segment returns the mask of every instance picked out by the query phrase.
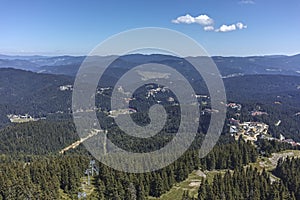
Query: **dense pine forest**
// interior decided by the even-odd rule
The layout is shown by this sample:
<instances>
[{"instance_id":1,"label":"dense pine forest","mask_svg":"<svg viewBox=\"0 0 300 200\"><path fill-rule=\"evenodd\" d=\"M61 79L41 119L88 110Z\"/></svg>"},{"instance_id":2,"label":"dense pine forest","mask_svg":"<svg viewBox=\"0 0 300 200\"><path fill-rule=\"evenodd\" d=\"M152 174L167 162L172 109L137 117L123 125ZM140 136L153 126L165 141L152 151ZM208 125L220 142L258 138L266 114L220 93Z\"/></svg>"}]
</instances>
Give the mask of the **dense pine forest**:
<instances>
[{"instance_id":1,"label":"dense pine forest","mask_svg":"<svg viewBox=\"0 0 300 200\"><path fill-rule=\"evenodd\" d=\"M96 190L90 198L109 199L134 199L133 196L137 199L145 199L149 196L158 197L167 192L176 183L185 180L192 171L199 168L212 170L215 169L223 169L240 167L256 160L257 154L253 146L241 140L240 142L232 141L226 145L222 144L217 145L211 153L207 157L200 159L196 150L190 150L174 163L163 169L155 172L140 174L131 174L117 171L97 162L99 169L99 174L95 178ZM74 198L80 190L80 178L85 175L83 173L89 162L89 158L88 154L71 152L66 155L56 156L32 156L22 157L23 161L11 160L8 155L1 156L1 177L0 181L1 195L1 199L58 199L61 191Z\"/></svg>"},{"instance_id":2,"label":"dense pine forest","mask_svg":"<svg viewBox=\"0 0 300 200\"><path fill-rule=\"evenodd\" d=\"M223 175L220 174L215 176L211 183L206 180L203 181L199 188L197 200L231 199L229 200L242 199L257 199L266 200L270 199L279 200L295 200L300 198L299 189L299 185L300 175L299 170L300 159L290 158L284 159L286 160L280 159L273 173L281 179L279 181L271 182L270 175L264 170L260 173L256 168L248 167L243 167L237 168L233 171L228 171ZM195 199L190 197L187 191L182 197L183 200Z\"/></svg>"},{"instance_id":3,"label":"dense pine forest","mask_svg":"<svg viewBox=\"0 0 300 200\"><path fill-rule=\"evenodd\" d=\"M96 161L96 166L99 174L95 174L91 178L91 189L86 199L130 200L159 199L188 179L190 174L196 171L201 171L207 174L211 172L215 173L212 178L203 178L196 191L196 195L188 190L184 191L183 195L178 195L175 199L300 199L298 174L299 160L294 158L280 159L274 169L265 169L253 167L251 163L258 163L270 157L275 153L287 150L297 150L299 147L274 140L259 139L254 142L246 141L241 137L237 140L229 134L229 125L232 118L241 121L263 122L269 125L268 135L278 139L281 135L300 142L300 124L298 94L297 85L299 78L291 77L275 76L271 78L264 75L254 76L237 77L223 80L228 88L228 102L234 102L242 106L239 110L228 108L226 119L222 134L217 144L209 154L200 159L198 152L207 131L210 120L210 102L209 98L199 98L199 104L202 112L197 135L189 150L176 161L163 169L157 171L141 174L131 174L114 170ZM47 75L2 68L3 72L0 81L4 88L0 92L3 97L0 102L0 199L85 199L77 195L85 191L87 175L86 171L93 157L87 152L82 144L61 154L61 150L79 140L69 107L71 91L60 91L60 85L70 84L73 78L62 76ZM173 138L178 129L179 117L179 106L174 104L177 100L170 91L146 99L147 88L153 89L158 85L148 85L136 92L129 106L139 111L131 114L132 120L141 125L150 123L147 110L159 100L164 106L168 114L167 122L161 131L156 135L148 139L137 139L123 133L115 124L113 118L109 116L111 88L103 90L99 86L96 99L97 113L101 126L108 131L108 138L122 148L134 152L148 152L156 150L162 147ZM40 120L23 123L12 123L7 119L7 114L24 114L28 113ZM268 113L263 115L250 115L254 111ZM10 86L10 79L19 84ZM21 80L14 77L20 74L24 75ZM32 79L36 79L31 85L25 84ZM167 101L170 96L174 97L174 102ZM205 89L196 80L195 85ZM239 88L233 82L240 82ZM288 83L278 82L289 79ZM23 97L16 99L14 95ZM260 85L261 90L255 90ZM275 181L270 177L276 176ZM48 84L41 84L44 80ZM276 125L280 119L280 125ZM40 76L37 80L35 76Z\"/></svg>"},{"instance_id":4,"label":"dense pine forest","mask_svg":"<svg viewBox=\"0 0 300 200\"><path fill-rule=\"evenodd\" d=\"M294 191L290 190L286 187L285 183L281 181L271 183L269 175L265 171L261 172L257 172L259 170L250 167L246 168L241 168L235 169L233 172L227 171L224 176L220 175L215 176L212 183L208 183L208 181L203 180L203 182L200 186L198 193L198 200L228 199L232 200L239 199L257 199L266 200L270 199L279 200L295 200ZM184 197L181 199L189 199Z\"/></svg>"},{"instance_id":5,"label":"dense pine forest","mask_svg":"<svg viewBox=\"0 0 300 200\"><path fill-rule=\"evenodd\" d=\"M97 163L99 174L94 177L93 182L95 189L88 199L147 199L148 196L158 197L170 190L173 185L186 179L191 172L198 169L207 170L217 170L224 169L228 170L224 175L218 174L214 177L212 182L203 179L198 192L198 199L292 199L299 199L299 189L298 185L300 175L297 169L299 165L299 159L293 159L279 160L277 168L272 172L282 180L270 183L270 175L264 171L261 172L251 167L243 167L251 162L255 162L259 155L255 148L252 144L245 142L241 139L237 141L231 140L223 136L222 138L223 142L218 144L205 158L199 159L197 150L189 150L179 159L164 169L155 172L140 174L133 174L116 171L100 163ZM0 169L0 199L59 199L62 192L66 194L72 199L77 199L77 193L81 191L80 186L80 179L84 176L84 172L89 163L92 158L88 153L83 150L79 151L70 152L64 155L54 155L42 156L36 155L28 156L14 155L14 158L8 155L2 155ZM191 199L187 191L181 199Z\"/></svg>"},{"instance_id":6,"label":"dense pine forest","mask_svg":"<svg viewBox=\"0 0 300 200\"><path fill-rule=\"evenodd\" d=\"M281 178L282 181L289 191L292 191L295 195L296 199L300 199L300 172L299 174L300 159L290 158L289 157L286 159L280 159L276 168L273 172L277 177Z\"/></svg>"},{"instance_id":7,"label":"dense pine forest","mask_svg":"<svg viewBox=\"0 0 300 200\"><path fill-rule=\"evenodd\" d=\"M190 0L127 0L87 0L0 0L0 200L300 200L300 0Z\"/></svg>"},{"instance_id":8,"label":"dense pine forest","mask_svg":"<svg viewBox=\"0 0 300 200\"><path fill-rule=\"evenodd\" d=\"M214 148L205 158L199 159L198 151L204 138L206 127L204 122L195 140L188 151L179 159L165 168L154 172L142 174L132 174L116 171L100 163L96 163L100 173L92 178L92 183L95 188L87 199L146 199L150 197L159 197L169 191L172 187L186 179L190 173L196 170L228 170L225 175L219 174L215 175L212 182L203 179L198 192L198 199L299 199L299 194L297 169L299 165L299 161L292 159L280 160L276 169L272 173L281 179L270 183L270 175L265 171L260 171L251 167L245 167L250 163L254 163L262 154L269 157L272 153L290 149L298 149L288 144L265 140L258 140L254 146L251 142L245 142L241 137L237 141L227 133L226 125L223 134ZM0 150L1 154L0 177L0 199L59 199L65 196L71 199L77 199L78 192L82 192L82 177L86 176L85 171L92 157L82 145L61 155L57 152L78 139L73 122L64 118L59 119L56 117L51 119L12 125L7 126L0 131ZM109 136L111 140L119 142L121 146L139 152L147 151L159 148L172 138L172 131L174 127L171 120L159 137L153 137L151 144L137 140L134 146L130 138L122 136L121 132L114 126L107 126L111 132ZM194 199L187 190L183 196L177 199ZM241 117L247 118L250 108L241 110ZM141 116L135 115L137 121ZM247 120L255 120L252 116ZM110 122L109 118L103 125ZM233 115L229 112L229 118ZM267 119L255 119L259 120L269 120Z\"/></svg>"}]
</instances>

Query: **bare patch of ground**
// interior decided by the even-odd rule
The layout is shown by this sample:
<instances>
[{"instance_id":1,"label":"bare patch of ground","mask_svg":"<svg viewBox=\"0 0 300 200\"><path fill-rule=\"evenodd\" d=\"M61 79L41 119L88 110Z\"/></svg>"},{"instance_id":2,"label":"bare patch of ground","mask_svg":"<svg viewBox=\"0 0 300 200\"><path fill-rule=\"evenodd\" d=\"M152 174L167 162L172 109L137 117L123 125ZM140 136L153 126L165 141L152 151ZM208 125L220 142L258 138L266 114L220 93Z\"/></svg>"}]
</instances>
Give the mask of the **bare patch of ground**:
<instances>
[{"instance_id":1,"label":"bare patch of ground","mask_svg":"<svg viewBox=\"0 0 300 200\"><path fill-rule=\"evenodd\" d=\"M201 183L200 181L195 181L193 182L192 182L188 185L191 187L199 187Z\"/></svg>"},{"instance_id":2,"label":"bare patch of ground","mask_svg":"<svg viewBox=\"0 0 300 200\"><path fill-rule=\"evenodd\" d=\"M203 171L199 170L198 170L194 173L197 175L201 177L206 178L206 175Z\"/></svg>"},{"instance_id":3,"label":"bare patch of ground","mask_svg":"<svg viewBox=\"0 0 300 200\"><path fill-rule=\"evenodd\" d=\"M297 156L295 154L295 152L291 151L293 152L274 153L273 152L272 157L269 158L269 159L272 164L272 166L276 167L278 160L281 158L285 159L285 158L289 157L293 157Z\"/></svg>"}]
</instances>

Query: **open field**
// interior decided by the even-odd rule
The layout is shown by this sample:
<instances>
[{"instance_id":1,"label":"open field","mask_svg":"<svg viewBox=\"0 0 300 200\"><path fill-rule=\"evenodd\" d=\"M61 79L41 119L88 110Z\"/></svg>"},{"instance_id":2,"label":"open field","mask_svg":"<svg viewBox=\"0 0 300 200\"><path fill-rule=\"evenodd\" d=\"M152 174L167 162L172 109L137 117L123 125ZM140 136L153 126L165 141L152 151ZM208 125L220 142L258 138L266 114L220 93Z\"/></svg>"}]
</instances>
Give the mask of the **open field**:
<instances>
[{"instance_id":1,"label":"open field","mask_svg":"<svg viewBox=\"0 0 300 200\"><path fill-rule=\"evenodd\" d=\"M180 183L175 184L171 189L171 190L164 194L159 198L149 197L150 200L158 200L156 199L163 200L170 200L181 199L182 195L183 195L184 191L189 191L190 196L191 196L197 197L198 193L198 190L202 180L202 178L207 178L210 183L213 179L214 175L218 173L220 173L224 174L227 170L222 170L206 171L204 172L200 170L196 170L198 171L193 171L188 177L187 179Z\"/></svg>"},{"instance_id":2,"label":"open field","mask_svg":"<svg viewBox=\"0 0 300 200\"><path fill-rule=\"evenodd\" d=\"M271 157L267 158L268 157L259 157L257 161L257 162L248 164L250 165L257 168L257 169L261 170L264 168L268 171L269 171L273 170L276 166L278 161L280 158L293 157L300 157L300 151L298 150L288 150L277 153L273 153Z\"/></svg>"},{"instance_id":3,"label":"open field","mask_svg":"<svg viewBox=\"0 0 300 200\"><path fill-rule=\"evenodd\" d=\"M188 177L187 179L180 183L178 183L172 187L170 191L164 194L159 198L149 197L150 200L170 200L181 199L182 196L184 192L188 190L191 197L192 196L197 197L199 187L203 178L205 178L210 182L212 182L214 176L219 173L224 174L228 170L220 170L206 171L196 170L198 171L193 171ZM298 150L287 150L278 153L274 153L273 152L272 157L268 158L266 157L262 157L258 158L257 162L253 163L251 163L246 166L252 166L260 170L264 168L270 173L270 177L271 181L275 181L279 179L278 178L269 172L272 170L276 167L277 163L280 158L286 158L287 156L292 157L300 157L300 151Z\"/></svg>"}]
</instances>

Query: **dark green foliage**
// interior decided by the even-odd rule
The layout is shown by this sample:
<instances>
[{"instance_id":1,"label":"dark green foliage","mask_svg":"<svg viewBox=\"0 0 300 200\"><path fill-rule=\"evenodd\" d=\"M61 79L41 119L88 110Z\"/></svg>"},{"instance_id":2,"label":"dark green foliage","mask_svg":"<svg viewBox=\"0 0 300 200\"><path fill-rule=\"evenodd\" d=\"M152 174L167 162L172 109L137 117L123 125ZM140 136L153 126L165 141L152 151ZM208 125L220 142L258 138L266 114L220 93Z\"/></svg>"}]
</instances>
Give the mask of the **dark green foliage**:
<instances>
[{"instance_id":1,"label":"dark green foliage","mask_svg":"<svg viewBox=\"0 0 300 200\"><path fill-rule=\"evenodd\" d=\"M219 145L215 146L213 150L204 158L199 161L204 169L212 170L217 169L231 169L238 168L247 164L251 162L255 162L257 158L258 154L255 148L251 143L246 143L241 138L238 142L234 142L229 144Z\"/></svg>"},{"instance_id":2,"label":"dark green foliage","mask_svg":"<svg viewBox=\"0 0 300 200\"><path fill-rule=\"evenodd\" d=\"M1 86L0 95L2 98L0 100L0 105L5 106L5 110L1 110L0 113L2 116L6 116L8 114L23 114L28 113L34 116L41 116L59 111L69 112L68 108L71 104L71 91L60 91L59 87L63 85L72 84L73 78L65 76L58 75L42 74L38 74L26 71L13 69L0 69L0 84Z\"/></svg>"},{"instance_id":3,"label":"dark green foliage","mask_svg":"<svg viewBox=\"0 0 300 200\"><path fill-rule=\"evenodd\" d=\"M264 171L261 173L254 169L250 167L245 169L242 167L234 170L233 173L227 171L224 176L220 174L214 176L212 183L208 183L208 181L203 181L198 191L198 200L233 200L240 199L267 200L271 199L276 200L295 200L293 193L289 191L287 187L281 182L275 182L271 183L269 175Z\"/></svg>"},{"instance_id":4,"label":"dark green foliage","mask_svg":"<svg viewBox=\"0 0 300 200\"><path fill-rule=\"evenodd\" d=\"M227 95L229 101L239 102L243 104L243 109L240 118L241 121L247 121L251 120L258 121L262 121L270 125L270 132L275 136L279 136L280 133L299 142L300 140L300 117L294 114L300 111L300 95L297 88L300 78L294 76L272 75L246 75L243 76L224 79ZM51 113L55 113L62 110L65 114L70 114L71 106L71 91L60 91L58 86L73 84L74 78L66 76L34 73L21 70L11 69L0 69L0 84L2 89L0 91L0 127L9 123L6 114L23 114L28 113L33 116L47 116ZM191 83L195 89L197 93L205 94L206 88L202 81L199 81L199 76L195 77L194 71L188 71L189 66L185 69L183 66L178 64L179 58L167 58L162 56L163 60L157 61L167 64L173 64L176 69L181 70L184 75L186 75L188 80L196 79ZM100 105L103 110L109 110L109 106L111 90L107 90L101 95L97 95L96 101L96 105ZM249 112L255 108L258 104L270 115L266 116L257 116L255 117L249 116ZM205 132L209 120L202 117L204 123L200 124L200 131ZM115 67L109 76L117 77L123 75L118 72L119 68ZM138 103L132 102L133 106L141 105L145 99L138 98ZM137 64L122 60L121 63L132 67ZM277 127L274 125L280 119L283 123ZM174 129L175 126L169 126L168 130ZM281 102L281 105L274 104L275 101ZM112 86L109 79L107 85ZM147 61L138 61L141 62L148 62L146 58L142 56Z\"/></svg>"},{"instance_id":5,"label":"dark green foliage","mask_svg":"<svg viewBox=\"0 0 300 200\"><path fill-rule=\"evenodd\" d=\"M27 163L21 162L0 163L0 199L59 199L59 189L62 189L66 193L71 195L77 193L80 182L80 178L82 177L82 173L89 162L85 157L75 156L65 156L61 157L54 157L44 158Z\"/></svg>"},{"instance_id":6,"label":"dark green foliage","mask_svg":"<svg viewBox=\"0 0 300 200\"><path fill-rule=\"evenodd\" d=\"M0 101L0 124L8 123L6 114L14 113L19 114L27 112L36 116L48 115L47 120L22 124L9 125L0 130L0 154L6 154L0 157L0 199L59 199L59 190L63 191L74 199L79 191L80 181L88 164L89 158L83 147L69 152L65 155L59 156L57 152L78 139L74 124L70 120L69 110L71 93L59 91L59 86L71 83L71 78L62 76L47 75L8 69L3 69L0 79L0 86L4 85L0 93L3 98ZM140 174L130 174L117 171L99 163L100 174L95 177L95 189L92 196L98 199L132 199L145 200L149 195L158 197L170 190L174 184L185 180L192 171L199 168L206 170L223 169L235 170L233 174L228 171L224 176L220 175L215 176L212 183L203 180L199 190L199 199L291 199L300 198L300 181L297 171L300 165L299 161L290 160L286 162L280 161L274 173L284 181L271 184L267 172L260 173L256 170L249 168L243 171L243 166L256 161L258 154L254 146L241 140L235 142L231 136L223 135L217 145L205 158L199 159L198 150L202 142L210 120L210 115L203 115L201 119L199 133L191 147L181 158L163 169L155 172ZM300 139L299 117L294 115L298 110L300 96L296 88L299 78L289 77L260 75L260 76L249 76L225 79L229 99L243 103L243 108L239 117L240 121L261 121L270 124L270 133L277 137L280 132L295 139ZM121 147L136 152L147 152L160 148L172 139L178 127L178 118L170 119L161 133L148 140L134 140L124 134L111 123L112 119L107 117L104 112L98 112L102 126L109 130L109 138ZM289 146L271 141L259 140L257 146L267 155L274 152L290 148ZM111 90L106 93L98 96L97 105L103 102L103 110L108 111L109 107L108 101ZM252 117L248 113L258 106L257 100L269 115ZM131 115L134 120L142 124L148 124L147 111ZM137 102L132 102L132 106L140 106L141 110L147 110L147 104L139 104L145 100L135 93ZM179 115L178 107L165 105L172 117ZM198 93L204 92L205 87L195 80L194 86L198 85ZM181 198L186 200L192 199L186 191ZM62 115L48 114L50 112L54 113L60 110L66 112ZM274 101L281 101L283 105L273 106ZM283 123L278 127L274 125L280 119ZM120 75L115 68L113 76ZM188 77L193 77L187 71L183 70ZM232 112L227 115L231 117L236 113ZM277 97L280 92L281 98Z\"/></svg>"},{"instance_id":7,"label":"dark green foliage","mask_svg":"<svg viewBox=\"0 0 300 200\"><path fill-rule=\"evenodd\" d=\"M285 186L286 185L287 186L289 190L295 194L296 199L300 199L300 170L299 172L300 166L300 159L298 158L289 158L289 157L285 159L286 160L280 159L278 162L276 169L274 170L274 174L282 180Z\"/></svg>"},{"instance_id":8,"label":"dark green foliage","mask_svg":"<svg viewBox=\"0 0 300 200\"><path fill-rule=\"evenodd\" d=\"M11 154L17 153L20 154L43 154L56 153L73 142L79 139L79 138L75 131L75 127L73 123L68 121L58 122L53 122L42 120L41 121L12 125L0 130L0 153Z\"/></svg>"},{"instance_id":9,"label":"dark green foliage","mask_svg":"<svg viewBox=\"0 0 300 200\"><path fill-rule=\"evenodd\" d=\"M84 171L87 164L87 156L72 156L79 153L83 155L84 151L71 151L66 155L59 157L47 157L38 162L39 157L36 155L54 154L77 139L75 133L73 124L66 121L54 122L56 121L40 121L10 126L4 129L0 135L3 138L1 148L2 153L13 156L17 158L25 160L28 164L20 163L18 168L25 166L24 175L20 177L25 181L27 181L31 189L29 194L33 194L37 193L43 195L43 200L51 196L57 197L59 189L72 196L78 192L80 184L79 178L84 176ZM129 174L113 170L99 163L100 174L96 178L95 183L96 189L92 196L102 199L145 199L148 195L158 197L170 190L175 183L185 180L192 171L199 168L208 169L213 169L234 168L255 161L257 153L252 145L244 142L243 140L235 141L226 136L222 136L218 144L207 157L200 160L197 148L201 143L202 138L199 134L196 139L190 150L185 153L182 157L167 167L156 172L141 174ZM15 168L12 160L7 157L2 157L3 167L8 166L8 168L13 170ZM2 180L1 184L5 186L5 181L14 181L7 176ZM155 144L159 144L160 138L156 138ZM123 140L124 144L129 141ZM48 138L43 136L48 134ZM23 181L19 181L22 186ZM36 187L38 192L34 191ZM23 191L23 188L18 190ZM3 196L8 195L3 193Z\"/></svg>"},{"instance_id":10,"label":"dark green foliage","mask_svg":"<svg viewBox=\"0 0 300 200\"><path fill-rule=\"evenodd\" d=\"M279 142L275 140L271 140L259 139L256 143L261 154L267 157L271 156L272 153L283 151L283 150L287 150L298 149L298 147L293 147L291 144L287 143Z\"/></svg>"}]
</instances>

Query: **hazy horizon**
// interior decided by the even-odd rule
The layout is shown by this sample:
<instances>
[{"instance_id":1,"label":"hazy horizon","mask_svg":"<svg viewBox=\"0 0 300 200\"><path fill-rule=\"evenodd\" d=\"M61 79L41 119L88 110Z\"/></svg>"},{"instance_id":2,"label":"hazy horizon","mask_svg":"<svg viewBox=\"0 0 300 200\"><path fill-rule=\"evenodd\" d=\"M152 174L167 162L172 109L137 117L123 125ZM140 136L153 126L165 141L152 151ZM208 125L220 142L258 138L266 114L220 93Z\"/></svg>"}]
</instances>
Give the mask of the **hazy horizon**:
<instances>
[{"instance_id":1,"label":"hazy horizon","mask_svg":"<svg viewBox=\"0 0 300 200\"><path fill-rule=\"evenodd\" d=\"M25 54L13 54L15 53L8 54L4 53L0 53L0 56L22 57L60 57L64 56L79 57L84 57L89 55L85 54L87 55L81 54L59 54L52 55L50 54ZM280 56L286 56L290 57L300 55L300 51L299 53L291 54L270 54L252 55L210 55L210 57L257 57ZM171 54L155 53L149 53L151 54L143 53L133 53L128 55L166 55L175 56ZM98 55L101 56L105 57L110 56L123 56L121 55ZM198 56L185 56L188 57L200 57Z\"/></svg>"}]
</instances>

